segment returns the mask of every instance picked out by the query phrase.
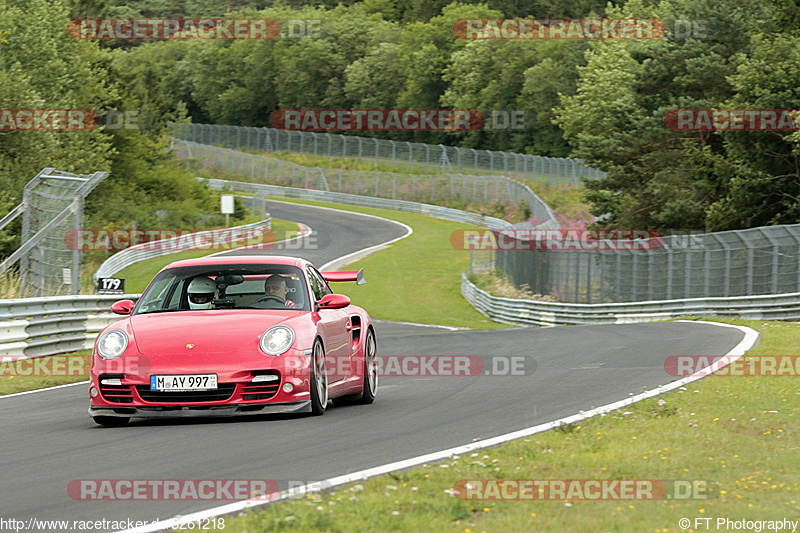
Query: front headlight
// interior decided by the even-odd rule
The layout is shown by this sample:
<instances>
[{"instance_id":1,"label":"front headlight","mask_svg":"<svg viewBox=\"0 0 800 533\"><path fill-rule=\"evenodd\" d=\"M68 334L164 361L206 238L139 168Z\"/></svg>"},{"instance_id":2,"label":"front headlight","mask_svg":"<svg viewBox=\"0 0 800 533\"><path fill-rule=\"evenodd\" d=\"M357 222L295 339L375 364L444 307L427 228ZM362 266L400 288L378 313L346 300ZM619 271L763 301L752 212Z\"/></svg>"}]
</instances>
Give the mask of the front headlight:
<instances>
[{"instance_id":1,"label":"front headlight","mask_svg":"<svg viewBox=\"0 0 800 533\"><path fill-rule=\"evenodd\" d=\"M294 341L295 336L293 330L287 326L276 326L267 330L262 336L260 342L260 347L266 354L273 355L280 355L289 349Z\"/></svg>"},{"instance_id":2,"label":"front headlight","mask_svg":"<svg viewBox=\"0 0 800 533\"><path fill-rule=\"evenodd\" d=\"M98 352L102 358L107 360L119 357L126 350L128 343L128 337L123 331L117 330L109 330L102 335L98 340L97 345Z\"/></svg>"}]
</instances>

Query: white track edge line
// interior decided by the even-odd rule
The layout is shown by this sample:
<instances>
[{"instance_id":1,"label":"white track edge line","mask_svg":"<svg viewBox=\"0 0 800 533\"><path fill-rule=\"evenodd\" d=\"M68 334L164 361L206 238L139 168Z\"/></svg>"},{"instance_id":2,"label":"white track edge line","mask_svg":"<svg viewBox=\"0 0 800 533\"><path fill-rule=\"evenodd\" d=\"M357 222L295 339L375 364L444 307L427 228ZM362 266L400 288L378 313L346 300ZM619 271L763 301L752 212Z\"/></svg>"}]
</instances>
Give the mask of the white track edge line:
<instances>
[{"instance_id":1,"label":"white track edge line","mask_svg":"<svg viewBox=\"0 0 800 533\"><path fill-rule=\"evenodd\" d=\"M88 384L89 380L54 386L38 389L29 390L0 396L0 400L7 398L24 395L31 394L38 392L48 391L82 384Z\"/></svg>"},{"instance_id":2,"label":"white track edge line","mask_svg":"<svg viewBox=\"0 0 800 533\"><path fill-rule=\"evenodd\" d=\"M478 449L494 446L505 442L552 429L562 424L568 424L579 421L623 407L677 388L702 378L703 376L689 376L652 390L638 394L622 400L550 422L498 436L481 441L375 467L344 475L285 491L267 501L261 500L244 500L182 516L175 517L148 525L125 530L117 533L144 533L170 529L187 523L237 512L250 508L314 491L320 485L329 488L383 474L466 453ZM711 368L715 371L735 361L754 345L759 336L758 332L748 327L705 321L690 321L682 320L677 322L701 323L737 329L744 333L744 338L725 355L734 357L721 359L700 372Z\"/></svg>"}]
</instances>

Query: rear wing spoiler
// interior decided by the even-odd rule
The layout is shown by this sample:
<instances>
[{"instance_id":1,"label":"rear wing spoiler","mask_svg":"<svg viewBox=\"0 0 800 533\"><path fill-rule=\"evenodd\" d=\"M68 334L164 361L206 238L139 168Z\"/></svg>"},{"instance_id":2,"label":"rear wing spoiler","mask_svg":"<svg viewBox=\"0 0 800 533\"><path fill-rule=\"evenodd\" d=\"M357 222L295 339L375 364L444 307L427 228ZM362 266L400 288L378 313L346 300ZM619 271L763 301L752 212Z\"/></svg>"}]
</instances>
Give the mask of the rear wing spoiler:
<instances>
[{"instance_id":1,"label":"rear wing spoiler","mask_svg":"<svg viewBox=\"0 0 800 533\"><path fill-rule=\"evenodd\" d=\"M350 282L355 281L358 286L366 283L364 276L364 270L363 268L357 271L326 272L321 273L324 279L328 282Z\"/></svg>"}]
</instances>

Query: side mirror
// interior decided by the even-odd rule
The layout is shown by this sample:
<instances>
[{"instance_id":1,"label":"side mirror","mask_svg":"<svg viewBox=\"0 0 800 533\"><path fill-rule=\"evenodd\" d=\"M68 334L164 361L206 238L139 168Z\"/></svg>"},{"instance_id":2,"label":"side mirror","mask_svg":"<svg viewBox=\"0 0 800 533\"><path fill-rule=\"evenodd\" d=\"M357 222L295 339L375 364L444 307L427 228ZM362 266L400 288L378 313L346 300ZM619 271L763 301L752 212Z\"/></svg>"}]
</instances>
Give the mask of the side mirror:
<instances>
[{"instance_id":1,"label":"side mirror","mask_svg":"<svg viewBox=\"0 0 800 533\"><path fill-rule=\"evenodd\" d=\"M111 305L111 311L116 314L123 315L130 315L135 305L133 301L129 299L118 301Z\"/></svg>"},{"instance_id":2,"label":"side mirror","mask_svg":"<svg viewBox=\"0 0 800 533\"><path fill-rule=\"evenodd\" d=\"M350 301L349 297L341 294L326 294L318 303L319 309L340 309L349 306L351 302Z\"/></svg>"}]
</instances>

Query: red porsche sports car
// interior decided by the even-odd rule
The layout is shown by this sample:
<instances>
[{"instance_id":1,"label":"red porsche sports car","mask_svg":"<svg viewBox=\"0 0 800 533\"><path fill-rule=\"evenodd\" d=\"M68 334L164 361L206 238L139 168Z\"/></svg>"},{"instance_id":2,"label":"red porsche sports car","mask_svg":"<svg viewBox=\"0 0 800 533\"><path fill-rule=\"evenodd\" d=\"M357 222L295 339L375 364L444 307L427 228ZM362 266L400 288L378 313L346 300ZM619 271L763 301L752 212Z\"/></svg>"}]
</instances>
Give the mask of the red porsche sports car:
<instances>
[{"instance_id":1,"label":"red porsche sports car","mask_svg":"<svg viewBox=\"0 0 800 533\"><path fill-rule=\"evenodd\" d=\"M307 411L324 414L329 398L338 403L373 403L377 389L376 336L367 311L351 304L347 296L332 293L327 282L353 281L364 284L363 271L321 273L309 262L299 258L268 256L228 256L185 260L171 263L156 275L137 302L122 300L112 305L112 312L127 316L104 329L98 336L94 348L89 389L90 403L89 413L99 425L125 425L131 417L207 416Z\"/></svg>"}]
</instances>

